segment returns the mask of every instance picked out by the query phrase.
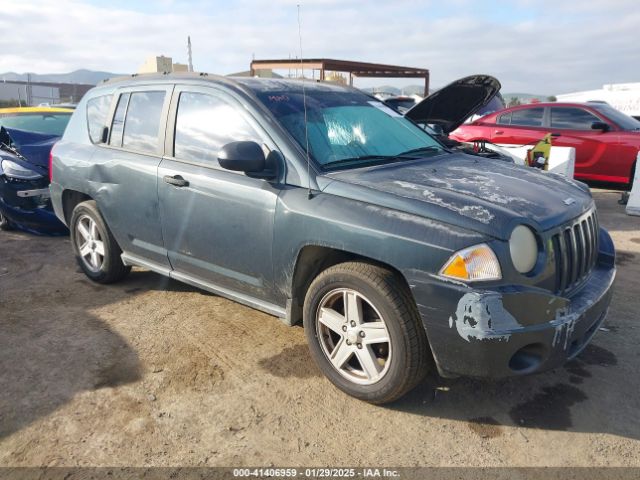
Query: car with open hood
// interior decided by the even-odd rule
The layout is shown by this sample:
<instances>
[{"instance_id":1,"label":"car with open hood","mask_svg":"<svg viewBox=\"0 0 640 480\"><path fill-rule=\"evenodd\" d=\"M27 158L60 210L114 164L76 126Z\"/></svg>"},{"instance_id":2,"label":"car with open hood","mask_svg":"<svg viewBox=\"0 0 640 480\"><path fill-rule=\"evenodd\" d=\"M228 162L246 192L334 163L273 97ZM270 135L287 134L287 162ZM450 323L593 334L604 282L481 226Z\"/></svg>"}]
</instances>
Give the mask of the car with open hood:
<instances>
[{"instance_id":1,"label":"car with open hood","mask_svg":"<svg viewBox=\"0 0 640 480\"><path fill-rule=\"evenodd\" d=\"M504 108L505 104L499 92L501 88L500 82L492 76L481 74L477 74L461 78L438 90L402 113L409 119L419 125L450 149L461 152L478 156L496 158L508 161L513 161L511 157L502 154L495 148L488 148L484 142L473 146L466 142L459 142L448 135L466 122L478 117Z\"/></svg>"},{"instance_id":2,"label":"car with open hood","mask_svg":"<svg viewBox=\"0 0 640 480\"><path fill-rule=\"evenodd\" d=\"M53 234L65 234L69 231L56 217L51 206L49 191L49 159L51 147L61 137L73 111L68 109L44 107L0 108L0 228L5 230L19 228L36 233Z\"/></svg>"},{"instance_id":3,"label":"car with open hood","mask_svg":"<svg viewBox=\"0 0 640 480\"><path fill-rule=\"evenodd\" d=\"M312 358L335 386L358 398L375 403L392 402L417 385L430 370L445 376L505 377L528 374L552 368L581 353L604 320L611 297L615 272L613 243L599 223L595 205L587 186L546 172L451 151L417 125L383 103L355 89L333 84L278 79L228 78L202 74L171 74L129 77L110 81L88 92L78 106L62 139L52 148L52 199L56 214L71 230L71 243L81 269L93 281L106 284L123 279L134 264L278 316L288 324L303 323Z\"/></svg>"},{"instance_id":4,"label":"car with open hood","mask_svg":"<svg viewBox=\"0 0 640 480\"><path fill-rule=\"evenodd\" d=\"M503 109L505 105L500 93L501 85L497 79L489 75L477 74L461 78L434 92L405 112L405 116L420 125L427 125L437 134L446 137L473 116L484 115L494 111Z\"/></svg>"}]
</instances>

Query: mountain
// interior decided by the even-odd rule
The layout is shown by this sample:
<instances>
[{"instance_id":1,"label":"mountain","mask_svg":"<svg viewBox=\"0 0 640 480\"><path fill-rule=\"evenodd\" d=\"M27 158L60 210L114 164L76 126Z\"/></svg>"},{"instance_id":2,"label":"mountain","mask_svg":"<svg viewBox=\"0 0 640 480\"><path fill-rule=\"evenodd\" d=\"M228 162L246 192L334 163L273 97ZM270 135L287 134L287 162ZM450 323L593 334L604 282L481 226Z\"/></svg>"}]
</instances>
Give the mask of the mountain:
<instances>
[{"instance_id":1,"label":"mountain","mask_svg":"<svg viewBox=\"0 0 640 480\"><path fill-rule=\"evenodd\" d=\"M69 73L59 74L31 74L31 81L36 82L46 82L63 83L84 84L95 85L102 81L102 80L123 75L115 73L100 71L94 71L85 69L81 69ZM0 81L28 81L27 73L20 74L13 72L8 72L0 75Z\"/></svg>"},{"instance_id":2,"label":"mountain","mask_svg":"<svg viewBox=\"0 0 640 480\"><path fill-rule=\"evenodd\" d=\"M401 94L401 90L399 88L387 85L382 86L370 88L366 88L360 89L368 93L385 93L397 96Z\"/></svg>"},{"instance_id":3,"label":"mountain","mask_svg":"<svg viewBox=\"0 0 640 480\"><path fill-rule=\"evenodd\" d=\"M542 102L547 101L549 95L541 94L517 93L501 93L502 96L507 103L513 98L517 98L523 103L529 103L533 100L536 99Z\"/></svg>"}]
</instances>

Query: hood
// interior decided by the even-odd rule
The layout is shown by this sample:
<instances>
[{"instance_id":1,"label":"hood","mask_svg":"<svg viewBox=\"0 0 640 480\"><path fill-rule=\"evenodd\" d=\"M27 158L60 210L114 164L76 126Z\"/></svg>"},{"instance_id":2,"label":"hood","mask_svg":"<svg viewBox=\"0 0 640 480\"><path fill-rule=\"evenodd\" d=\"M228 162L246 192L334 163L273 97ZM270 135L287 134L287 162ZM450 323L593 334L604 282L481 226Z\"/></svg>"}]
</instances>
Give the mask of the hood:
<instances>
[{"instance_id":1,"label":"hood","mask_svg":"<svg viewBox=\"0 0 640 480\"><path fill-rule=\"evenodd\" d=\"M56 135L39 133L4 127L0 127L0 142L12 147L30 163L42 168L48 169L49 154L53 145L61 136Z\"/></svg>"},{"instance_id":2,"label":"hood","mask_svg":"<svg viewBox=\"0 0 640 480\"><path fill-rule=\"evenodd\" d=\"M406 117L417 123L428 124L436 124L442 127L444 133L448 134L457 128L468 118L490 102L499 92L501 85L497 79L488 75L472 75L455 81L430 95L405 113Z\"/></svg>"},{"instance_id":3,"label":"hood","mask_svg":"<svg viewBox=\"0 0 640 480\"><path fill-rule=\"evenodd\" d=\"M506 240L517 223L526 223L541 232L565 223L592 208L593 200L587 186L567 179L559 175L492 159L480 158L460 153L453 153L410 161L330 173L324 177L328 182L323 191L448 223Z\"/></svg>"}]
</instances>

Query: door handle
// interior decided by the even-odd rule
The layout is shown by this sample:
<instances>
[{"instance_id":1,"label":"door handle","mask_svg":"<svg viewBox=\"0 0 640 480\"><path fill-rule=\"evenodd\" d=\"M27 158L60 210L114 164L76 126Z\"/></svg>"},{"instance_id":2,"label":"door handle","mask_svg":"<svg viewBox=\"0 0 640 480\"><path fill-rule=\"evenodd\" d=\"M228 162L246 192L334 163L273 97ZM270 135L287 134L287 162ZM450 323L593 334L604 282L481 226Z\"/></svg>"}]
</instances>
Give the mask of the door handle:
<instances>
[{"instance_id":1,"label":"door handle","mask_svg":"<svg viewBox=\"0 0 640 480\"><path fill-rule=\"evenodd\" d=\"M189 182L179 175L171 176L167 175L163 177L164 182L171 185L178 187L185 187L189 185Z\"/></svg>"},{"instance_id":2,"label":"door handle","mask_svg":"<svg viewBox=\"0 0 640 480\"><path fill-rule=\"evenodd\" d=\"M494 134L497 135L501 135L505 132L501 130L497 130L499 131L495 131Z\"/></svg>"}]
</instances>

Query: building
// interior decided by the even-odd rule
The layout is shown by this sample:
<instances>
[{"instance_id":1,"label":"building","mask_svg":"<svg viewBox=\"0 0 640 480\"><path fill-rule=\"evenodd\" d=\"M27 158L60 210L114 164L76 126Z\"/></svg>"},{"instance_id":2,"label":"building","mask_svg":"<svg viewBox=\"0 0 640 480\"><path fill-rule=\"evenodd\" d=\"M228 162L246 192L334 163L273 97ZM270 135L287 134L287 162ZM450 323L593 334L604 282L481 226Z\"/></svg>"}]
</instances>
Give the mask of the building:
<instances>
[{"instance_id":1,"label":"building","mask_svg":"<svg viewBox=\"0 0 640 480\"><path fill-rule=\"evenodd\" d=\"M188 72L189 70L189 68L187 64L175 63L173 63L172 67L172 71L175 72Z\"/></svg>"},{"instance_id":2,"label":"building","mask_svg":"<svg viewBox=\"0 0 640 480\"><path fill-rule=\"evenodd\" d=\"M143 74L144 73L153 73L176 72L188 72L189 68L187 64L173 63L172 57L160 56L154 56L148 57L140 67L137 73Z\"/></svg>"},{"instance_id":3,"label":"building","mask_svg":"<svg viewBox=\"0 0 640 480\"><path fill-rule=\"evenodd\" d=\"M91 89L95 85L46 82L6 81L0 81L0 101L19 103L24 106L36 106L42 103L54 104L59 103L77 103L87 91Z\"/></svg>"},{"instance_id":4,"label":"building","mask_svg":"<svg viewBox=\"0 0 640 480\"><path fill-rule=\"evenodd\" d=\"M161 55L162 56L156 56L148 57L138 70L138 73L152 73L173 72L173 67L172 58Z\"/></svg>"},{"instance_id":5,"label":"building","mask_svg":"<svg viewBox=\"0 0 640 480\"><path fill-rule=\"evenodd\" d=\"M575 102L602 101L606 102L616 109L636 118L640 118L640 83L622 83L620 84L609 84L603 85L603 89L586 91L557 95L556 97L559 102Z\"/></svg>"}]
</instances>

